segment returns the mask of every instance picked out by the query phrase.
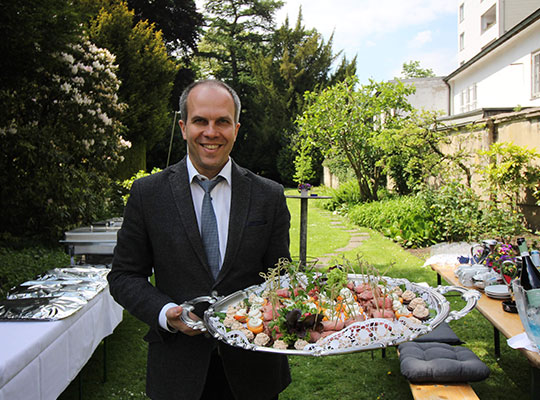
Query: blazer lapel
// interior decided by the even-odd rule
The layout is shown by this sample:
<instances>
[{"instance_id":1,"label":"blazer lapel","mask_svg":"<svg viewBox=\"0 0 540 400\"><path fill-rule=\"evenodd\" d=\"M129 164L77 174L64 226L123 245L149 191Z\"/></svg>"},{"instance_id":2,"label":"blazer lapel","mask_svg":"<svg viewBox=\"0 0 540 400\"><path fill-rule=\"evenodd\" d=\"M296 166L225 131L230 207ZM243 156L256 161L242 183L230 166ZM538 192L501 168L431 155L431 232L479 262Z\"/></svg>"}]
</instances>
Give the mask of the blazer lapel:
<instances>
[{"instance_id":1,"label":"blazer lapel","mask_svg":"<svg viewBox=\"0 0 540 400\"><path fill-rule=\"evenodd\" d=\"M221 270L217 278L216 284L224 278L228 272L233 266L236 255L243 235L245 224L246 226L251 196L251 182L244 170L237 165L232 161L232 183L231 206L229 222L227 248Z\"/></svg>"},{"instance_id":2,"label":"blazer lapel","mask_svg":"<svg viewBox=\"0 0 540 400\"><path fill-rule=\"evenodd\" d=\"M212 276L209 266L207 264L205 251L199 231L193 203L187 170L186 160L185 157L182 161L171 167L171 173L169 176L169 180L173 197L185 231L200 262L206 269L210 277Z\"/></svg>"}]
</instances>

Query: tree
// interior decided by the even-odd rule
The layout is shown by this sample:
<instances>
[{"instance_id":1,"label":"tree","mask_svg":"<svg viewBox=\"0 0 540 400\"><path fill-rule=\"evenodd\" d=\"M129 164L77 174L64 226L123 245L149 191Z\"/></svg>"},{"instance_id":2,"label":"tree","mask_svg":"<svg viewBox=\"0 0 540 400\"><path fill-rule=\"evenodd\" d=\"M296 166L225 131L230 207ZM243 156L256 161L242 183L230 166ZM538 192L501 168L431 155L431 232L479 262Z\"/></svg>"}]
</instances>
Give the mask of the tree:
<instances>
[{"instance_id":1,"label":"tree","mask_svg":"<svg viewBox=\"0 0 540 400\"><path fill-rule=\"evenodd\" d=\"M155 26L147 21L140 21L134 24L134 13L128 10L126 3L119 1L112 1L100 10L99 14L89 22L91 39L97 44L108 49L116 55L119 67L118 74L122 82L119 91L119 96L122 101L128 104L129 108L122 120L127 128L126 137L132 144L132 148L124 154L126 158L122 170L118 172L118 178L127 178L137 171L146 169L146 151L152 148L159 139L166 137L170 126L169 109L169 99L177 67L168 55L160 32L155 30Z\"/></svg>"},{"instance_id":2,"label":"tree","mask_svg":"<svg viewBox=\"0 0 540 400\"><path fill-rule=\"evenodd\" d=\"M219 68L212 70L217 78L230 80L234 88L240 88L242 74L249 71L249 61L255 51L267 42L274 28L274 12L283 5L283 1L277 0L206 0L205 9L207 13L208 26L205 32L203 44L200 49L201 56L217 60Z\"/></svg>"},{"instance_id":3,"label":"tree","mask_svg":"<svg viewBox=\"0 0 540 400\"><path fill-rule=\"evenodd\" d=\"M174 54L178 56L184 57L196 51L200 32L200 28L203 24L203 16L197 10L195 1L191 0L156 0L152 1L142 0L128 0L128 7L134 11L135 20L138 22L147 20L154 23L157 30L161 31L165 42L170 54Z\"/></svg>"},{"instance_id":4,"label":"tree","mask_svg":"<svg viewBox=\"0 0 540 400\"><path fill-rule=\"evenodd\" d=\"M414 89L403 85L400 81L379 83L371 81L355 90L357 83L357 77L349 77L342 82L318 92L309 92L305 94L307 104L303 113L297 120L300 136L311 146L320 148L325 156L346 160L354 171L360 188L360 193L363 200L378 200L378 188L385 183L384 166L381 162L384 158L384 151L377 145L379 138L388 131L399 129L403 124L412 108L407 101L407 96L413 93Z\"/></svg>"},{"instance_id":5,"label":"tree","mask_svg":"<svg viewBox=\"0 0 540 400\"><path fill-rule=\"evenodd\" d=\"M402 72L402 78L415 78L436 77L432 69L424 69L420 67L420 61L412 61L403 63Z\"/></svg>"}]
</instances>

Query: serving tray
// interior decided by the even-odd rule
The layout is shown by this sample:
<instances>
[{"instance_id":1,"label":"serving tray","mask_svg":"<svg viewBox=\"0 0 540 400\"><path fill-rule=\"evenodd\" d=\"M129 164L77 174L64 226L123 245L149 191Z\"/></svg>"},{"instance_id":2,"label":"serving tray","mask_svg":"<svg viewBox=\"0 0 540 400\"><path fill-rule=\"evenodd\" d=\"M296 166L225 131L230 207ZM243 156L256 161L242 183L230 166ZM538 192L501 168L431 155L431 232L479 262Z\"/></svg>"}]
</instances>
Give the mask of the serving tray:
<instances>
[{"instance_id":1,"label":"serving tray","mask_svg":"<svg viewBox=\"0 0 540 400\"><path fill-rule=\"evenodd\" d=\"M382 318L369 318L361 322L356 322L339 331L319 340L315 343L310 343L301 349L281 349L257 345L251 342L241 330L231 330L223 325L223 316L231 306L237 306L253 295L261 296L267 289L267 282L238 291L225 297L213 296L202 296L182 304L183 310L181 317L182 321L191 328L206 331L215 338L232 346L254 351L292 355L321 356L359 352L363 351L395 346L403 342L410 341L431 331L445 320L447 322L461 318L469 313L475 306L481 295L478 291L455 286L439 286L435 288L414 283L402 278L392 278L383 276L376 278L378 283L382 283L389 288L399 287L412 291L419 297L423 299L431 312L429 319L421 323L412 322L411 318L403 317L393 321ZM462 310L451 310L450 304L443 295L449 292L458 292L467 303ZM205 311L203 320L195 321L189 317L189 312L193 310L196 304L202 302L210 303L210 307ZM347 274L348 281L358 285L374 277L358 274ZM281 275L279 284L280 288L290 288L291 284L289 274Z\"/></svg>"}]
</instances>

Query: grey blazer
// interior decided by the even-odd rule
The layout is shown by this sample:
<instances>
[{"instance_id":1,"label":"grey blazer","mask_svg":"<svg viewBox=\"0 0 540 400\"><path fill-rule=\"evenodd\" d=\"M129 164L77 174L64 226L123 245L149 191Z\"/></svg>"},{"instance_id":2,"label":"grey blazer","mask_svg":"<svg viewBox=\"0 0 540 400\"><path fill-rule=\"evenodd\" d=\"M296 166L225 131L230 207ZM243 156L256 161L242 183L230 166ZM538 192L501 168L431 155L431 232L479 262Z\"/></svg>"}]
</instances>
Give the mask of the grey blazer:
<instances>
[{"instance_id":1,"label":"grey blazer","mask_svg":"<svg viewBox=\"0 0 540 400\"><path fill-rule=\"evenodd\" d=\"M263 282L258 273L273 267L280 257L289 257L289 238L290 216L281 185L256 175L233 162L231 208L227 246L221 271L215 283L208 266L195 215L188 178L185 159L159 173L135 181L124 214L123 226L118 234L112 269L108 276L112 297L128 311L151 327L144 339L149 343L147 369L147 394L153 399L199 399L202 392L212 350L219 344L203 335L192 337L179 333L169 333L158 326L158 315L163 306L170 302L179 303L217 291L220 296ZM289 365L285 356L243 350L220 343L219 349L232 390L238 399L259 399L272 398L290 383ZM155 287L148 280L153 272L155 276Z\"/></svg>"}]
</instances>

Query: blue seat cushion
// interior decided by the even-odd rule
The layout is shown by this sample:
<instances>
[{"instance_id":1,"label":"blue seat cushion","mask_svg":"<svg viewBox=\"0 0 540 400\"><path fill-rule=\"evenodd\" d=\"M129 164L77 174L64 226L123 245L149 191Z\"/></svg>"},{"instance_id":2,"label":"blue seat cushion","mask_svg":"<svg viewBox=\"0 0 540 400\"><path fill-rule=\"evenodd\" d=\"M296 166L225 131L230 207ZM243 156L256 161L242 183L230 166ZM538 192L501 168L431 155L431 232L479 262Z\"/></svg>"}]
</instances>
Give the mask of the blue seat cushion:
<instances>
[{"instance_id":1,"label":"blue seat cushion","mask_svg":"<svg viewBox=\"0 0 540 400\"><path fill-rule=\"evenodd\" d=\"M446 343L430 342L421 343L413 342L399 344L399 354L401 372L411 383L431 383L472 382L484 380L489 376L490 370L471 350L461 346L452 346Z\"/></svg>"}]
</instances>

